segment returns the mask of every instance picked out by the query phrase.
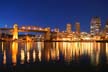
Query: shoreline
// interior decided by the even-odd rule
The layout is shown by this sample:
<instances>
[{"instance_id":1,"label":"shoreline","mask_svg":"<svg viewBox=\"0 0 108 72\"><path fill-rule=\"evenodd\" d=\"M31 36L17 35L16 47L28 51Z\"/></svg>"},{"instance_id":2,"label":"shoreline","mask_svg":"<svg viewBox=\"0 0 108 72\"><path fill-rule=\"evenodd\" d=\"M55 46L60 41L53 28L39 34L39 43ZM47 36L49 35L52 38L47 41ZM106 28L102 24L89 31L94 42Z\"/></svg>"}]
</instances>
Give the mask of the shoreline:
<instances>
[{"instance_id":1,"label":"shoreline","mask_svg":"<svg viewBox=\"0 0 108 72\"><path fill-rule=\"evenodd\" d=\"M76 41L78 40L74 41L64 40L47 40L39 41L35 41L31 40L33 41L20 40L0 40L0 42L104 42L102 43L107 42L108 42L108 40L82 40Z\"/></svg>"}]
</instances>

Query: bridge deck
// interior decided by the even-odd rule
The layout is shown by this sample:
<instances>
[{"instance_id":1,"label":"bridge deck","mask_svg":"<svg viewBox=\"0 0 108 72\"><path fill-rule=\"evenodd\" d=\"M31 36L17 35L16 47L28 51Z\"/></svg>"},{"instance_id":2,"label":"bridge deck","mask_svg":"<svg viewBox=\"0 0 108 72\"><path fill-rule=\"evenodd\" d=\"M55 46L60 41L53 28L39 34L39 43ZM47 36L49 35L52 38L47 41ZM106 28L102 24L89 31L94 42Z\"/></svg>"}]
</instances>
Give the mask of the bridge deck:
<instances>
[{"instance_id":1,"label":"bridge deck","mask_svg":"<svg viewBox=\"0 0 108 72\"><path fill-rule=\"evenodd\" d=\"M29 29L31 30L27 29L18 29L18 32L41 32L46 33L48 31L44 30L38 30L40 29L35 30ZM4 31L8 31L12 32L13 30L13 28L0 28L0 30ZM53 33L57 33L55 32L50 32Z\"/></svg>"}]
</instances>

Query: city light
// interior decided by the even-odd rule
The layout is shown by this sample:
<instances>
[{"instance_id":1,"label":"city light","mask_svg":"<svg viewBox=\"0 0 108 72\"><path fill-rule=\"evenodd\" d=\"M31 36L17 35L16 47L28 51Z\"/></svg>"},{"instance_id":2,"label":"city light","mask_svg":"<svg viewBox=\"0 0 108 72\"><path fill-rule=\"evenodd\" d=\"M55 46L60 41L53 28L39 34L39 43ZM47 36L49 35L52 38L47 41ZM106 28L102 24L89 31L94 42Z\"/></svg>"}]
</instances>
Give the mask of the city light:
<instances>
[{"instance_id":1,"label":"city light","mask_svg":"<svg viewBox=\"0 0 108 72\"><path fill-rule=\"evenodd\" d=\"M60 31L59 32L59 28L52 29L49 27L44 28L36 26L26 26L18 27L18 25L16 24L13 25L13 28L7 28L9 27L5 28L0 28L1 31L8 31L12 33L11 36L3 37L0 39L5 40L12 41L17 40L15 41L24 40L23 38L27 38L25 40L30 42L32 41L36 41L37 38L37 41L108 41L108 23L107 25L108 21L106 24L104 30L101 30L101 21L100 17L93 17L91 20L90 27L90 31L89 33L85 31L86 32L81 32L80 29L80 22L75 22L75 31L72 31L73 28L71 27L73 27L71 23L68 23L66 26L66 30ZM21 32L26 32L24 33L32 32L36 33L37 32L42 33L41 36L42 37L36 37L30 34L31 35L24 35L23 37L17 38L21 35L18 34Z\"/></svg>"}]
</instances>

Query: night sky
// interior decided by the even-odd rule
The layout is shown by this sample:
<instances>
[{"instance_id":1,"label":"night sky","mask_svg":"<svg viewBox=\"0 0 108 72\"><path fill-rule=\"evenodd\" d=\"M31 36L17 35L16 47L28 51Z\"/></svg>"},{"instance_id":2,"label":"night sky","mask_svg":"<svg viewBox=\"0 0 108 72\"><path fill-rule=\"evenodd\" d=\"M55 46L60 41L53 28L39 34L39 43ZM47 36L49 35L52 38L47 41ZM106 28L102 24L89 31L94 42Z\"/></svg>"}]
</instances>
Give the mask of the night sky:
<instances>
[{"instance_id":1,"label":"night sky","mask_svg":"<svg viewBox=\"0 0 108 72\"><path fill-rule=\"evenodd\" d=\"M66 29L65 27L67 23L71 23L72 25L72 29L74 32L75 28L75 23L76 21L80 22L81 26L81 31L84 31L89 32L90 22L90 21L93 16L97 16L101 17L102 22L102 26L104 26L106 21L108 18L108 0L0 0L0 27L4 27L6 23L8 27L12 27L13 24L16 23L20 26L25 25L32 25L44 27L49 27L49 25L52 29L56 27L60 28L60 30L64 30Z\"/></svg>"}]
</instances>

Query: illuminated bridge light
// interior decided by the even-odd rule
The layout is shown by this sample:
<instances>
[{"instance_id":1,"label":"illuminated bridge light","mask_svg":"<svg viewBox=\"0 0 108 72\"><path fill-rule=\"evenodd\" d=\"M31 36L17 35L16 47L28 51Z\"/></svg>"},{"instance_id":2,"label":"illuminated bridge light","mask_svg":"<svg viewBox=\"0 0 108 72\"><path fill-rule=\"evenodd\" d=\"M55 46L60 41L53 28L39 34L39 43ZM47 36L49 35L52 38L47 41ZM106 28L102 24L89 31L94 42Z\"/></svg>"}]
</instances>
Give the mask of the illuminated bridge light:
<instances>
[{"instance_id":1,"label":"illuminated bridge light","mask_svg":"<svg viewBox=\"0 0 108 72\"><path fill-rule=\"evenodd\" d=\"M31 29L30 25L27 29L31 30L29 29Z\"/></svg>"},{"instance_id":2,"label":"illuminated bridge light","mask_svg":"<svg viewBox=\"0 0 108 72\"><path fill-rule=\"evenodd\" d=\"M25 29L24 25L22 28L21 26L21 29Z\"/></svg>"},{"instance_id":3,"label":"illuminated bridge light","mask_svg":"<svg viewBox=\"0 0 108 72\"><path fill-rule=\"evenodd\" d=\"M36 30L36 27L34 27L33 30Z\"/></svg>"},{"instance_id":4,"label":"illuminated bridge light","mask_svg":"<svg viewBox=\"0 0 108 72\"><path fill-rule=\"evenodd\" d=\"M42 30L42 28L39 28L39 30Z\"/></svg>"}]
</instances>

